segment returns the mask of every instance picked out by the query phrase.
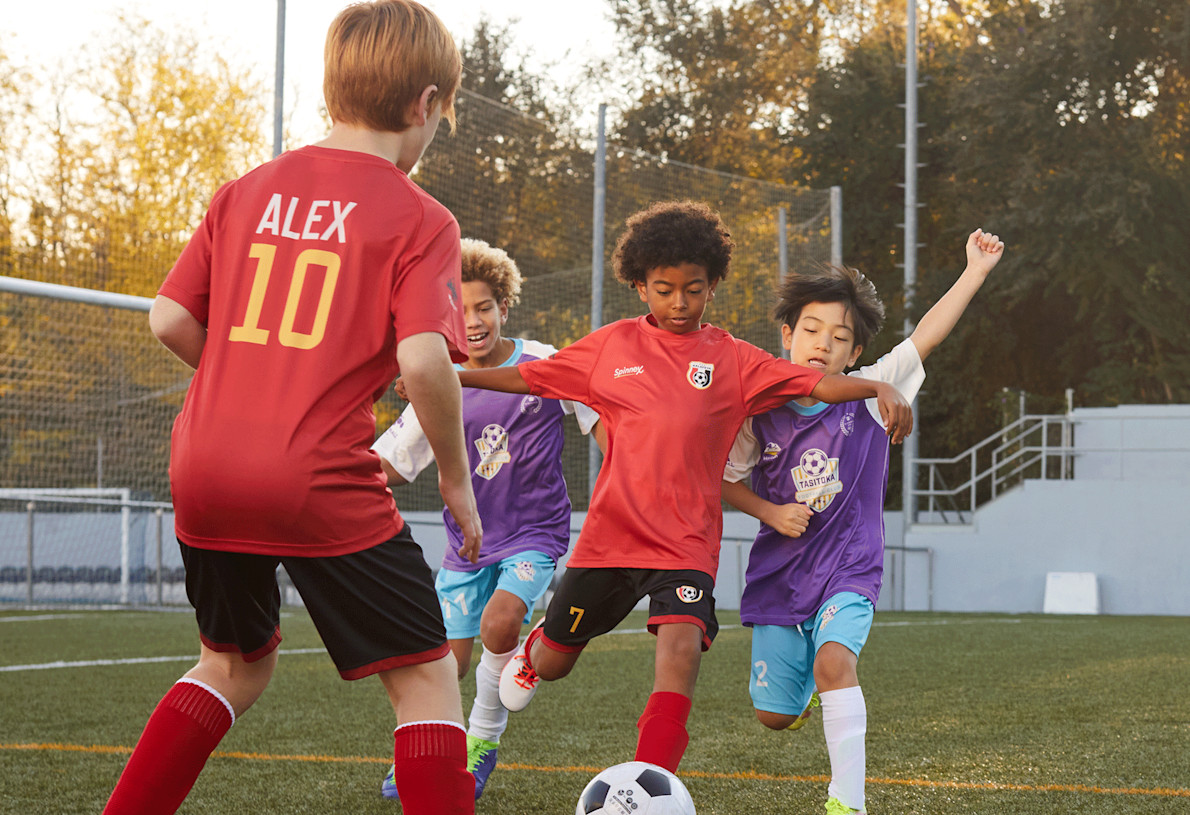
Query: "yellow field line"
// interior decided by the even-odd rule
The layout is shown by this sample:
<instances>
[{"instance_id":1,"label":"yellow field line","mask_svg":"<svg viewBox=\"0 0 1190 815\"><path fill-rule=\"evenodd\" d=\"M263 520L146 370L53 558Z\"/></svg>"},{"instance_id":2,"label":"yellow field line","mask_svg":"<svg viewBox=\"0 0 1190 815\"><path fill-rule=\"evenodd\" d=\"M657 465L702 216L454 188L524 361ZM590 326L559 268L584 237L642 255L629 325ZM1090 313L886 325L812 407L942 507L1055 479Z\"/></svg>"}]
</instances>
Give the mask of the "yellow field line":
<instances>
[{"instance_id":1,"label":"yellow field line","mask_svg":"<svg viewBox=\"0 0 1190 815\"><path fill-rule=\"evenodd\" d=\"M928 788L985 791L1053 792L1074 792L1104 795L1141 795L1161 797L1190 798L1190 789L1162 788L1110 787L1081 784L1019 784L992 782L939 781L924 779L867 778L867 783L873 785L904 786ZM390 764L392 758L378 757L272 754L232 751L216 751L212 757L247 760L325 763ZM823 783L829 781L829 777L822 775L797 776L760 773L752 771L728 772L684 771L678 774L684 777L729 780L749 780L779 782ZM105 754L130 754L133 748L124 746L64 744L60 743L0 743L0 751L16 751L75 752ZM604 768L584 765L535 765L513 762L501 762L501 769L549 773L596 773Z\"/></svg>"}]
</instances>

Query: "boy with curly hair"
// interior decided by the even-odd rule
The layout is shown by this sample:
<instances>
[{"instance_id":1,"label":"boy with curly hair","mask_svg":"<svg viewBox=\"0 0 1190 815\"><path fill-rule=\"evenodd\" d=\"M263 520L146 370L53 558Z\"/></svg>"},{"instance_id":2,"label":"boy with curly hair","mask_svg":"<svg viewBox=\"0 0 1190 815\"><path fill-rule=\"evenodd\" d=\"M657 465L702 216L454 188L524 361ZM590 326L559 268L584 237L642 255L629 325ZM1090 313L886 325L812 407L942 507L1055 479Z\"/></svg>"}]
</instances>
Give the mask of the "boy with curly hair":
<instances>
[{"instance_id":1,"label":"boy with curly hair","mask_svg":"<svg viewBox=\"0 0 1190 815\"><path fill-rule=\"evenodd\" d=\"M909 406L891 386L850 377L831 376L781 360L700 320L720 281L727 275L734 243L717 213L702 203L660 202L631 217L613 255L616 277L636 289L649 314L607 325L546 359L503 369L461 372L463 385L581 401L596 410L607 433L606 458L597 479L588 516L546 614L502 672L499 697L508 710L519 711L529 703L541 679L556 680L569 674L589 640L612 630L645 595L651 598L647 628L656 636L655 681L639 723L636 758L675 771L689 742L686 725L702 652L710 647L718 629L712 597L722 531L720 491L728 449L744 419L805 394L833 402L878 397L887 420L887 430L897 442L912 428Z\"/></svg>"},{"instance_id":2,"label":"boy with curly hair","mask_svg":"<svg viewBox=\"0 0 1190 815\"><path fill-rule=\"evenodd\" d=\"M571 507L562 468L565 416L574 414L583 433L591 432L599 417L582 403L468 388L463 390L463 421L472 481L480 516L485 521L484 550L475 563L458 555L463 533L448 511L443 513L449 544L435 583L460 680L470 667L475 636L481 637L482 654L476 670L476 694L467 725L468 768L475 777L475 799L479 799L497 762L498 744L508 722L508 711L499 703L499 674L515 653L523 623L552 581L558 559L570 548ZM537 341L502 336L509 311L519 300L523 278L509 254L480 240L462 240L462 299L469 357L456 370L499 368L548 357L557 349ZM410 405L374 445L391 486L409 483L435 460L415 407ZM381 786L383 796L398 797L391 770Z\"/></svg>"},{"instance_id":3,"label":"boy with curly hair","mask_svg":"<svg viewBox=\"0 0 1190 815\"><path fill-rule=\"evenodd\" d=\"M451 123L462 62L452 37L438 18L413 0L383 0L349 6L327 31L324 91L333 126L324 141L286 153L218 190L202 223L169 273L150 312L150 328L165 346L196 371L172 434L170 476L188 597L195 607L200 637L199 663L172 687L152 714L104 812L112 815L175 813L228 728L258 699L273 675L281 639L277 566L283 563L344 680L378 675L397 717L393 752L406 813L471 813L475 809L457 677L428 567L394 503L372 445L375 434L374 404L400 369L439 462L442 497L463 531L462 555L477 558L482 532L468 473L461 421L461 395L450 361L465 359L466 341L459 307L459 227L449 212L408 179L444 117Z\"/></svg>"},{"instance_id":4,"label":"boy with curly hair","mask_svg":"<svg viewBox=\"0 0 1190 815\"><path fill-rule=\"evenodd\" d=\"M869 633L882 579L884 548L883 510L890 450L872 401L828 405L809 395L745 421L730 452L723 490L724 501L763 521L751 549L741 605L742 622L753 629L750 692L759 722L774 730L801 728L814 706L820 705L832 774L826 804L827 815L851 815L864 812L866 708L857 673L857 659ZM789 276L780 287L774 312L792 361L835 376L853 365L881 326L885 312L872 283L857 270L829 267L819 273ZM857 375L889 383L911 400L924 380L923 362L948 335L1004 251L998 236L975 230L966 243L967 267L951 289L923 316L911 336Z\"/></svg>"}]
</instances>

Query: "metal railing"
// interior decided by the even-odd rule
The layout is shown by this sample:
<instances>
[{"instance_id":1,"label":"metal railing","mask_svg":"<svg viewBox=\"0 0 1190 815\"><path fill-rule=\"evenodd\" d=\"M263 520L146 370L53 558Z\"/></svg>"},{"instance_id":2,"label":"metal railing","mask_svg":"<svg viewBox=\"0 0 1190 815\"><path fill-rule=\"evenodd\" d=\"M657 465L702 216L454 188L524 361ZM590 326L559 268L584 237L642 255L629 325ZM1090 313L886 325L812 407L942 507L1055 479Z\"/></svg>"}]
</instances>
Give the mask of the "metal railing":
<instances>
[{"instance_id":1,"label":"metal railing","mask_svg":"<svg viewBox=\"0 0 1190 815\"><path fill-rule=\"evenodd\" d=\"M1080 462L1080 473L1093 462L1101 466L1110 461L1116 471L1112 477L1123 478L1126 463L1130 456L1185 455L1190 463L1190 447L1175 441L1190 435L1184 432L1172 437L1176 443L1135 443L1123 429L1127 424L1151 421L1190 421L1187 416L1132 416L1124 414L1083 414L1076 412L1057 415L1024 415L957 456L949 458L917 458L918 485L912 490L920 510L913 523L973 524L975 510L1028 480L1074 480L1076 462ZM1095 423L1101 426L1084 434L1082 443L1076 443L1076 429L1090 430ZM1119 424L1120 432L1109 434L1105 426L1110 423Z\"/></svg>"}]
</instances>

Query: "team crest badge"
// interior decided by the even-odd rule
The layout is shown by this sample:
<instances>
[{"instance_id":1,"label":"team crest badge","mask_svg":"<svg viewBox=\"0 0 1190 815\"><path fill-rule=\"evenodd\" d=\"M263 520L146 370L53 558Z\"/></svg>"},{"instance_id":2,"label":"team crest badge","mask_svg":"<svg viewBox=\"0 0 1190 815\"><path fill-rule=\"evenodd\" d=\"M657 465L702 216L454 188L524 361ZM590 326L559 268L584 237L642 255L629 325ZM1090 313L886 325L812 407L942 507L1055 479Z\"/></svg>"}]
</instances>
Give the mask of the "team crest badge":
<instances>
[{"instance_id":1,"label":"team crest badge","mask_svg":"<svg viewBox=\"0 0 1190 815\"><path fill-rule=\"evenodd\" d=\"M681 586L676 589L676 593L680 601L687 604L695 603L701 600L704 592L696 586Z\"/></svg>"},{"instance_id":2,"label":"team crest badge","mask_svg":"<svg viewBox=\"0 0 1190 815\"><path fill-rule=\"evenodd\" d=\"M709 387L712 382L714 367L715 364L695 361L690 361L686 378L691 385L697 389L703 390Z\"/></svg>"},{"instance_id":3,"label":"team crest badge","mask_svg":"<svg viewBox=\"0 0 1190 815\"><path fill-rule=\"evenodd\" d=\"M511 457L507 449L508 443L508 432L498 424L490 424L484 428L479 439L474 441L480 456L480 460L474 471L477 475L489 481L496 476L504 464L511 463Z\"/></svg>"},{"instance_id":4,"label":"team crest badge","mask_svg":"<svg viewBox=\"0 0 1190 815\"><path fill-rule=\"evenodd\" d=\"M840 430L844 436L851 436L854 431L855 425L855 413L854 408L849 408L840 419Z\"/></svg>"},{"instance_id":5,"label":"team crest badge","mask_svg":"<svg viewBox=\"0 0 1190 815\"><path fill-rule=\"evenodd\" d=\"M536 570L532 561L526 561L517 562L514 569L515 576L522 582L529 582L533 581L536 575Z\"/></svg>"},{"instance_id":6,"label":"team crest badge","mask_svg":"<svg viewBox=\"0 0 1190 815\"><path fill-rule=\"evenodd\" d=\"M520 403L520 410L522 414L529 415L539 413L542 408L542 401L540 397L531 394L525 396Z\"/></svg>"},{"instance_id":7,"label":"team crest badge","mask_svg":"<svg viewBox=\"0 0 1190 815\"><path fill-rule=\"evenodd\" d=\"M839 458L830 458L822 449L812 448L803 452L798 466L792 468L790 472L796 488L795 500L808 506L816 512L822 512L830 506L835 495L843 490L839 477Z\"/></svg>"},{"instance_id":8,"label":"team crest badge","mask_svg":"<svg viewBox=\"0 0 1190 815\"><path fill-rule=\"evenodd\" d=\"M823 629L833 620L839 609L837 605L833 604L823 611L821 620L819 624L819 630Z\"/></svg>"}]
</instances>

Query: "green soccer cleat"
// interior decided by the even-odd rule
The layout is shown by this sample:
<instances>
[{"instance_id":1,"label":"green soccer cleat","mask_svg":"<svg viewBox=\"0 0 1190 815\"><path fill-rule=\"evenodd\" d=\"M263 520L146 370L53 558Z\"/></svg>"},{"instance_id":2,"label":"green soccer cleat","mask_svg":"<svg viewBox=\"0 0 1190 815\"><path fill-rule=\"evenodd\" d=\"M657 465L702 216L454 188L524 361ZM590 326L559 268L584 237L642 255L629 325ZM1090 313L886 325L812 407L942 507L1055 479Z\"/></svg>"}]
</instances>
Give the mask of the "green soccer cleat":
<instances>
[{"instance_id":1,"label":"green soccer cleat","mask_svg":"<svg viewBox=\"0 0 1190 815\"><path fill-rule=\"evenodd\" d=\"M827 815L867 815L864 811L851 808L842 803L839 799L832 797L826 802L825 807Z\"/></svg>"},{"instance_id":2,"label":"green soccer cleat","mask_svg":"<svg viewBox=\"0 0 1190 815\"><path fill-rule=\"evenodd\" d=\"M813 709L819 707L821 703L818 691L814 691L806 707L799 716L787 729L791 731L795 731L801 729L807 722L811 716Z\"/></svg>"},{"instance_id":3,"label":"green soccer cleat","mask_svg":"<svg viewBox=\"0 0 1190 815\"><path fill-rule=\"evenodd\" d=\"M395 782L395 765L390 765L390 768L382 783L381 791L384 798L394 800L399 800L399 796Z\"/></svg>"},{"instance_id":4,"label":"green soccer cleat","mask_svg":"<svg viewBox=\"0 0 1190 815\"><path fill-rule=\"evenodd\" d=\"M475 777L475 799L478 800L482 794L488 779L497 763L497 754L498 742L492 742L467 734L468 751L467 758L467 769Z\"/></svg>"}]
</instances>

